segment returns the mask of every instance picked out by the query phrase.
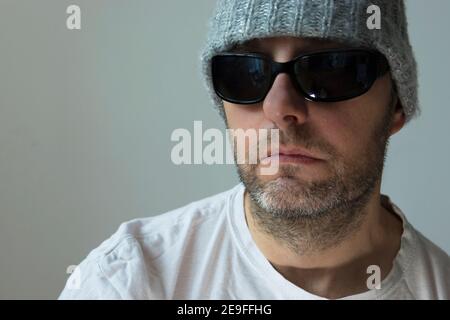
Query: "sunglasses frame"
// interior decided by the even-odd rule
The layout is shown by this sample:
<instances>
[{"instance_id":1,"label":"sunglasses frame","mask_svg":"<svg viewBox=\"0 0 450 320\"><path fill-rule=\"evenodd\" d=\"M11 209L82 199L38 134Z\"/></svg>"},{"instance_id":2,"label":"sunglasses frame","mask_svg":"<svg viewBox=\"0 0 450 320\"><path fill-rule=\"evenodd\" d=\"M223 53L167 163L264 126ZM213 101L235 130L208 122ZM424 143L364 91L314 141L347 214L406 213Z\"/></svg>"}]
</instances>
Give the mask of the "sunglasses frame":
<instances>
[{"instance_id":1,"label":"sunglasses frame","mask_svg":"<svg viewBox=\"0 0 450 320\"><path fill-rule=\"evenodd\" d=\"M268 62L271 70L270 81L267 92L263 96L262 98L242 102L241 100L232 99L225 97L216 89L215 80L212 67L212 74L213 86L216 93L220 98L228 102L238 104L253 104L258 103L264 100L270 91L277 76L281 73L287 73L290 77L292 82L297 89L307 100L315 102L335 102L347 100L360 96L368 92L378 78L390 70L389 64L385 56L378 51L373 49L358 47L351 47L349 48L325 49L314 51L301 53L291 60L283 63L277 62L267 55L262 53L250 53L228 52L218 54L211 58L211 66L213 65L214 61L217 57L230 56L236 56L252 57L264 60ZM375 76L370 81L367 87L363 92L337 98L319 98L308 95L297 80L295 73L295 63L304 57L317 55L325 53L340 53L343 52L362 52L373 57L376 64L376 71Z\"/></svg>"}]
</instances>

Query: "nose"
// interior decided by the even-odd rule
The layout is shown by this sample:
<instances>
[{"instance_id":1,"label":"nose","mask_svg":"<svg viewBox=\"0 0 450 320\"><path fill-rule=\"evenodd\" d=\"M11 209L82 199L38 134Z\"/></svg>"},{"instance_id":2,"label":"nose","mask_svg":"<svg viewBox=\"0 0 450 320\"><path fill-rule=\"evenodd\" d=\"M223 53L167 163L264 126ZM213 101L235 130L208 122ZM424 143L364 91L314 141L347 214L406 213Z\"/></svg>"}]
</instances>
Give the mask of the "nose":
<instances>
[{"instance_id":1,"label":"nose","mask_svg":"<svg viewBox=\"0 0 450 320\"><path fill-rule=\"evenodd\" d=\"M280 130L284 130L294 124L300 124L306 121L308 116L307 102L304 97L295 87L288 74L282 73L277 76L272 86L263 103L263 110L267 119L268 119L275 123Z\"/></svg>"}]
</instances>

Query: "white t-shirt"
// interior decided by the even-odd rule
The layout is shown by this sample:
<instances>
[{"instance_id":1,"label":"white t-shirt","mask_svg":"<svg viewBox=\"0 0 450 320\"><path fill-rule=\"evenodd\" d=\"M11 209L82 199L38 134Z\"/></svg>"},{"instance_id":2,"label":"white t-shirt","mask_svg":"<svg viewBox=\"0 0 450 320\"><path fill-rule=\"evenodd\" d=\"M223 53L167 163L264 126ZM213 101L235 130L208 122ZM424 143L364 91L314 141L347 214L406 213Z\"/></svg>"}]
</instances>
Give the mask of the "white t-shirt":
<instances>
[{"instance_id":1,"label":"white t-shirt","mask_svg":"<svg viewBox=\"0 0 450 320\"><path fill-rule=\"evenodd\" d=\"M117 232L91 252L79 265L77 270L70 276L59 299L325 299L308 292L290 282L274 269L253 241L245 220L243 196L245 188L242 183L229 190L190 204L158 216L136 219L121 224ZM342 299L450 299L450 257L411 226L399 208L386 195L381 197L403 221L403 233L400 248L391 271L381 283L381 289L373 289Z\"/></svg>"}]
</instances>

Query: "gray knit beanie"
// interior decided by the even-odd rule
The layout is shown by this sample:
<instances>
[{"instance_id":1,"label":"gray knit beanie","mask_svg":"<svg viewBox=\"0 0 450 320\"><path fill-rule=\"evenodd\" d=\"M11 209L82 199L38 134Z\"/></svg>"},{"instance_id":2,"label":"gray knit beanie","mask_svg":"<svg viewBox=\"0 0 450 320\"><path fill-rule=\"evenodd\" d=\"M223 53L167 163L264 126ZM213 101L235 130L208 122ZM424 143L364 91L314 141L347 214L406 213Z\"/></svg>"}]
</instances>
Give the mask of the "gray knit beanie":
<instances>
[{"instance_id":1,"label":"gray knit beanie","mask_svg":"<svg viewBox=\"0 0 450 320\"><path fill-rule=\"evenodd\" d=\"M418 85L417 80L416 62L409 40L404 0L217 0L216 8L209 24L209 30L206 43L201 52L201 71L207 90L220 114L224 118L223 102L214 92L211 76L211 59L215 54L228 50L234 46L255 38L283 36L312 37L347 43L356 46L370 47L384 54L390 65L392 77L396 86L397 92L405 114L407 122L420 114L417 96ZM368 29L367 21L371 15L367 10L370 5L377 5L381 11L381 29Z\"/></svg>"}]
</instances>

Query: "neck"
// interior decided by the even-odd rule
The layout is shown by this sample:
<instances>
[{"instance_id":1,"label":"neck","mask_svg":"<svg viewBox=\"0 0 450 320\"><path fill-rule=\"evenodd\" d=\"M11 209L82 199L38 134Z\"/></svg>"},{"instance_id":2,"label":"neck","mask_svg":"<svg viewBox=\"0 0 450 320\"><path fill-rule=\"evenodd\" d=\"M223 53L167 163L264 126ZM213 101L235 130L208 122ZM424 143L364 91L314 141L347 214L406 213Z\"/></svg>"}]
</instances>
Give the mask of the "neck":
<instances>
[{"instance_id":1,"label":"neck","mask_svg":"<svg viewBox=\"0 0 450 320\"><path fill-rule=\"evenodd\" d=\"M375 191L371 194L366 201L361 201L361 205L350 208L339 208L334 212L329 212L319 217L286 221L263 214L246 191L244 197L245 215L250 232L257 246L277 271L290 281L308 291L327 297L333 298L367 290L366 281L368 277L367 267L371 265L380 266L382 279L386 276L392 267L392 263L399 249L402 231L401 220L392 212L381 204L379 188L379 183ZM350 214L353 220L348 224Z\"/></svg>"}]
</instances>

